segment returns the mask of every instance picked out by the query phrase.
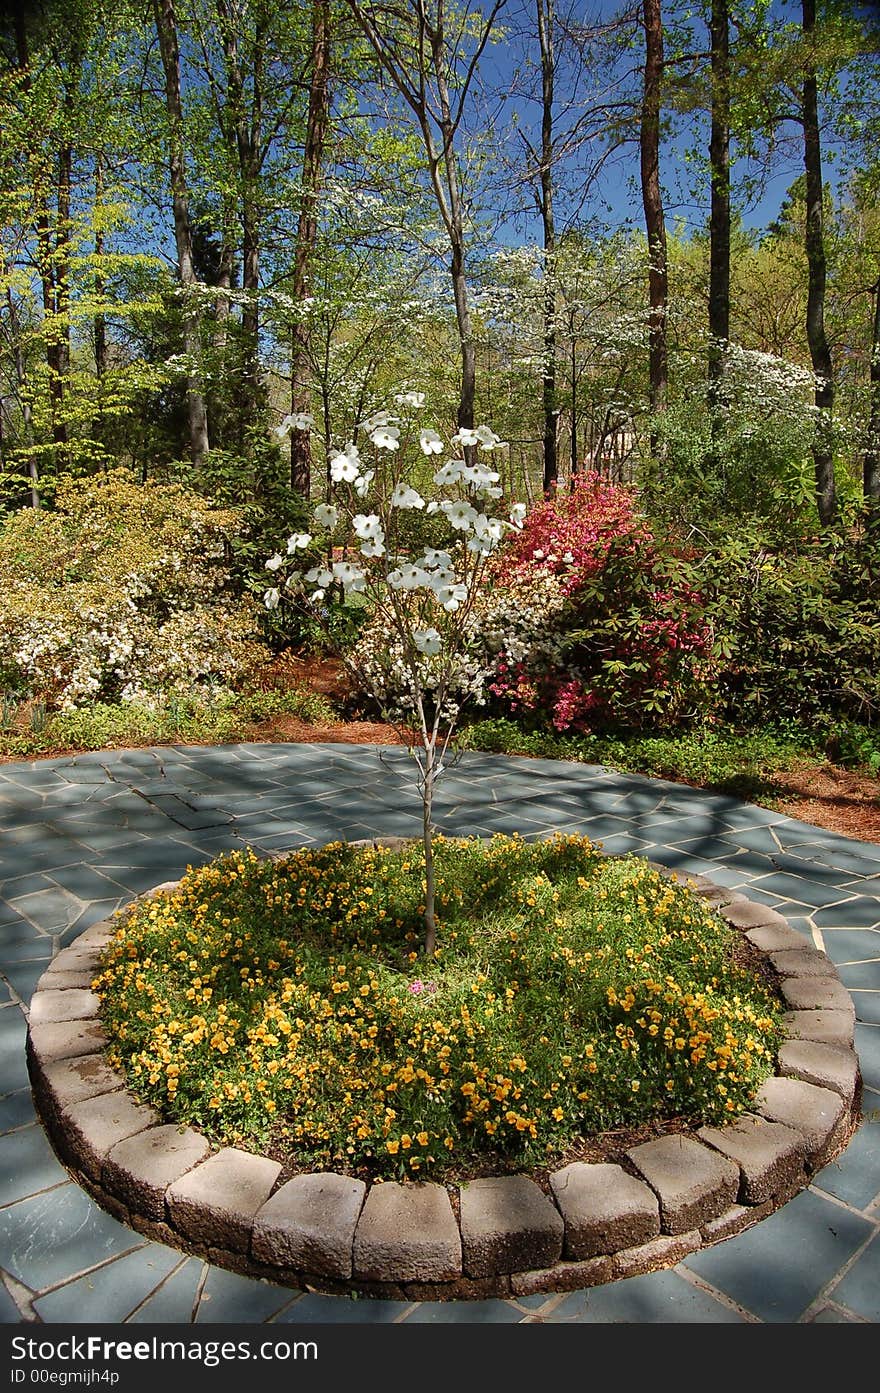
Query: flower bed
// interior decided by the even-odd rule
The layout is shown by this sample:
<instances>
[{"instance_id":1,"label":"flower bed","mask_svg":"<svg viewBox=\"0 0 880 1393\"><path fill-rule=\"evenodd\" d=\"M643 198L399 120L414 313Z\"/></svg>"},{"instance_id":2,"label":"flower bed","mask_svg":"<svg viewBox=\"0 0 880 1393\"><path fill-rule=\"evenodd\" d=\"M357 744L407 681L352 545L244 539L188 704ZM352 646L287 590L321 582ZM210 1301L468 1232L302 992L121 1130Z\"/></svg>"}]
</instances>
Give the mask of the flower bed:
<instances>
[{"instance_id":1,"label":"flower bed","mask_svg":"<svg viewBox=\"0 0 880 1393\"><path fill-rule=\"evenodd\" d=\"M287 1177L280 1160L238 1146L213 1145L200 1130L174 1125L129 1093L124 1077L106 1063L99 999L90 987L116 926L96 925L57 958L40 982L31 1007L28 1056L37 1104L60 1158L98 1201L139 1231L243 1272L298 1286L416 1299L503 1295L583 1287L674 1264L688 1253L739 1232L781 1205L847 1143L858 1110L859 1071L852 1045L854 1012L832 964L772 911L698 880L692 886L761 952L780 976L786 1011L774 1073L763 1082L747 1114L723 1125L665 1132L631 1147L617 1164L570 1161L548 1172L490 1174L455 1182L366 1180L330 1167Z\"/></svg>"},{"instance_id":2,"label":"flower bed","mask_svg":"<svg viewBox=\"0 0 880 1393\"><path fill-rule=\"evenodd\" d=\"M424 902L424 848L417 842L400 848L332 844L269 860L236 851L188 874L174 891L124 916L96 981L112 1066L124 1072L133 1091L172 1121L197 1125L215 1143L267 1150L287 1167L344 1168L366 1179L402 1179L560 1163L587 1134L651 1122L658 1116L718 1123L742 1112L773 1065L782 1014L769 988L733 955L737 936L708 905L637 857L607 858L580 835L533 842L498 835L488 840L434 839L439 947L431 959L417 953Z\"/></svg>"}]
</instances>

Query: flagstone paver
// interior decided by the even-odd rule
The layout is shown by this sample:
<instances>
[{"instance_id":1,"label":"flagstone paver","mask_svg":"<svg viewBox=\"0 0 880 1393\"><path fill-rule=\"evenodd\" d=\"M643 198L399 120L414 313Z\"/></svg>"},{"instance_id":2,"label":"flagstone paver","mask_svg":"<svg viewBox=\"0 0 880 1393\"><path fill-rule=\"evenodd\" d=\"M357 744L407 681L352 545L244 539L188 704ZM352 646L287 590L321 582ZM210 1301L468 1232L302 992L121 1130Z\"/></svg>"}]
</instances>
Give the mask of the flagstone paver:
<instances>
[{"instance_id":1,"label":"flagstone paver","mask_svg":"<svg viewBox=\"0 0 880 1393\"><path fill-rule=\"evenodd\" d=\"M18 1187L0 1196L0 1265L12 1278L0 1320L70 1320L84 1273L101 1272L88 1288L90 1320L262 1321L316 1319L299 1302L319 1303L325 1319L367 1318L373 1306L404 1320L596 1322L639 1320L876 1321L876 1256L880 1249L880 1155L873 1139L877 1119L868 1117L848 1150L812 1177L809 1187L767 1218L711 1249L688 1250L688 1233L652 1241L680 1245L677 1266L559 1296L521 1289L505 1301L353 1303L348 1297L306 1295L222 1270L141 1237L105 1213L46 1156L34 1165L26 1143L10 1142ZM0 963L5 991L0 998L0 1139L41 1135L28 1104L24 1022L32 990L53 955L127 900L236 844L270 852L342 836L404 835L419 831L409 760L401 749L308 745L245 745L106 752L0 767ZM468 753L442 778L437 823L449 833L519 831L529 838L579 828L612 850L632 845L679 874L702 873L731 890L774 911L799 938L773 944L777 951L823 950L855 995L855 1045L863 1065L866 1113L877 1107L880 1084L880 1026L874 1008L880 981L880 849L720 795L589 766ZM790 1079L847 1096L834 1051L854 1028L845 1010L813 1008L809 989L795 987L790 1016L806 1033L788 1045ZM43 1067L98 1049L95 1030L75 1020L35 1024L31 1047Z\"/></svg>"}]
</instances>

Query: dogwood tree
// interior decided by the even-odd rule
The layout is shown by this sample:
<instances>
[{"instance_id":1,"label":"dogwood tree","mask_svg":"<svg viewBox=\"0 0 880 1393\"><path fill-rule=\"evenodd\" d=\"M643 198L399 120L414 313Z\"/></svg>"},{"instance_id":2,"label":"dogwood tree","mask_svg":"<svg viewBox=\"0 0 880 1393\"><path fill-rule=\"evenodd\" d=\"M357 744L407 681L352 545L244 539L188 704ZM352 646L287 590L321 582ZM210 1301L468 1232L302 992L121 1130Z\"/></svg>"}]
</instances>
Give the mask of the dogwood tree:
<instances>
[{"instance_id":1,"label":"dogwood tree","mask_svg":"<svg viewBox=\"0 0 880 1393\"><path fill-rule=\"evenodd\" d=\"M313 509L313 532L296 533L265 564L276 582L265 591L264 602L270 610L286 602L306 605L321 623L330 592L363 596L370 615L366 638L354 651L339 654L362 686L368 689L411 747L422 801L422 836L425 858L425 956L433 956L436 944L435 887L432 835L433 799L463 703L481 693L487 673L476 637L475 606L488 558L510 530L521 527L526 506L504 500L499 474L486 459L505 445L489 427L461 428L447 441L433 427L417 427L416 414L424 404L423 393L407 390L394 397L394 409L378 411L358 425L362 447L351 441L331 451L327 467L333 495ZM435 545L408 544L412 518L422 514ZM282 426L308 430L311 420L301 414Z\"/></svg>"}]
</instances>

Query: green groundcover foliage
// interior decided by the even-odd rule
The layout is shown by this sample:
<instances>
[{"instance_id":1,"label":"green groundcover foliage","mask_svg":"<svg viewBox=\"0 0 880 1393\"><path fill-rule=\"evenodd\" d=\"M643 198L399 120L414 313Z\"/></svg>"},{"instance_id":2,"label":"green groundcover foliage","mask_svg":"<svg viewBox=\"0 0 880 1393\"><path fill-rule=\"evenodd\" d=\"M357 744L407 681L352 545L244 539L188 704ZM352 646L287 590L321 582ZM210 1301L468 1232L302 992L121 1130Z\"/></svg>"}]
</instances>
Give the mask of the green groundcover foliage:
<instances>
[{"instance_id":1,"label":"green groundcover foliage","mask_svg":"<svg viewBox=\"0 0 880 1393\"><path fill-rule=\"evenodd\" d=\"M387 1177L522 1166L564 1156L591 1132L673 1116L696 1121L724 1121L746 1109L773 1063L780 1033L781 1009L769 990L737 956L738 935L698 896L636 858L606 858L584 838L570 835L533 843L499 835L488 841L436 839L438 939L434 958L420 956L425 864L421 846L356 848L341 842L267 861L239 851L189 873L174 890L142 902L123 916L96 980L112 1058L136 1093L175 1121L196 1123L219 1143L266 1147L299 1165L343 1167Z\"/></svg>"}]
</instances>

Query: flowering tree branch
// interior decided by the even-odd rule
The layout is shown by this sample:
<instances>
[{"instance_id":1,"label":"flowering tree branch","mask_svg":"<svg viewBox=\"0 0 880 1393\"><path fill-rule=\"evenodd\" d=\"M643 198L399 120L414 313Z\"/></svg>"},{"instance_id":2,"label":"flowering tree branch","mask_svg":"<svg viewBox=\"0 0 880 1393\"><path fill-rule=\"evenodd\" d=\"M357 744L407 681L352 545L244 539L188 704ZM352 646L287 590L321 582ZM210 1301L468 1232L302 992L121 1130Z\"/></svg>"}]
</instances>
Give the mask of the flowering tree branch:
<instances>
[{"instance_id":1,"label":"flowering tree branch","mask_svg":"<svg viewBox=\"0 0 880 1393\"><path fill-rule=\"evenodd\" d=\"M425 854L425 955L433 956L436 944L435 892L432 831L434 789L455 730L462 703L482 688L484 660L474 639L475 607L489 556L509 532L521 527L526 508L521 503L505 508L499 474L479 457L504 445L489 427L460 428L448 443L465 456L442 459L449 447L434 428L416 429L412 418L425 402L423 393L405 392L394 397L399 413L380 411L358 425L373 449L370 468L353 442L331 452L327 467L335 501L318 504L312 512L316 533L293 534L265 566L280 582L266 590L263 602L271 609L286 601L306 605L321 624L327 590L336 587L345 596L362 595L381 640L341 655L361 686L370 692L399 730L416 737L412 749L422 801L422 837ZM416 513L433 518L445 546L419 548L411 555L403 539L402 518ZM418 459L436 466L431 479L442 495L427 501L413 484ZM287 418L279 429L310 429L309 417ZM357 553L353 561L333 543L341 538Z\"/></svg>"}]
</instances>

